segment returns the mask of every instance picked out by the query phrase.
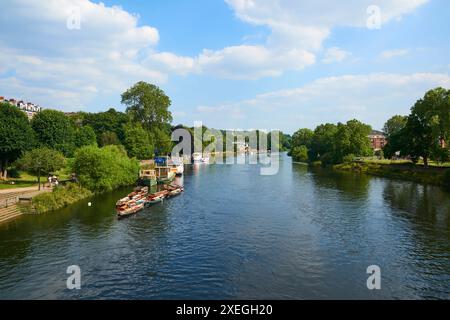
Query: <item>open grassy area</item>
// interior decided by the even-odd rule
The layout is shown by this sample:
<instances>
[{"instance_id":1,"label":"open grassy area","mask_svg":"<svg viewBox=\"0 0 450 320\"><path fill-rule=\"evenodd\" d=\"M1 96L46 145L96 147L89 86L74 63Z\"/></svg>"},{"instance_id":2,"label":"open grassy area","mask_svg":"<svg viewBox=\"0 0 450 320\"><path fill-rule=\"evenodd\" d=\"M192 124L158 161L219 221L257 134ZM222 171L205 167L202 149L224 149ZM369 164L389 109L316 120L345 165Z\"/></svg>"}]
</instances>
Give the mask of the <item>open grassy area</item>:
<instances>
[{"instance_id":1,"label":"open grassy area","mask_svg":"<svg viewBox=\"0 0 450 320\"><path fill-rule=\"evenodd\" d=\"M392 164L415 165L412 161L408 160L396 160L384 159L366 158L362 158L361 161L366 163L379 164L383 164L387 165ZM450 162L446 162L440 163L433 161L429 161L429 166L432 167L439 167L450 168ZM419 161L416 165L419 166L423 166L423 161Z\"/></svg>"},{"instance_id":2,"label":"open grassy area","mask_svg":"<svg viewBox=\"0 0 450 320\"><path fill-rule=\"evenodd\" d=\"M30 187L33 186L37 186L38 180L37 176L24 171L18 171L14 173L14 177L11 177L6 180L0 180L0 190L9 189ZM69 179L71 173L68 168L64 168L54 173L57 177L58 176L60 181ZM47 176L45 173L41 178L41 183L47 183Z\"/></svg>"}]
</instances>

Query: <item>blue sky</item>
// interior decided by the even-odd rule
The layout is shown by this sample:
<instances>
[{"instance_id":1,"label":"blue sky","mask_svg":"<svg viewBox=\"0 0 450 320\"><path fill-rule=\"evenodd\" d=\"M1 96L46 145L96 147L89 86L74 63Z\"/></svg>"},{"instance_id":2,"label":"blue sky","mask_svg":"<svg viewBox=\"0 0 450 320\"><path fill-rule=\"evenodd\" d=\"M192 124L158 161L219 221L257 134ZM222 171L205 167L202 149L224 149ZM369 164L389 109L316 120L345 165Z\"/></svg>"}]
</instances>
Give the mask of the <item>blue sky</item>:
<instances>
[{"instance_id":1,"label":"blue sky","mask_svg":"<svg viewBox=\"0 0 450 320\"><path fill-rule=\"evenodd\" d=\"M345 121L355 117L379 130L385 121L394 114L407 114L411 105L429 89L439 86L450 88L450 24L448 20L450 2L443 0L353 0L342 2L320 0L312 1L266 0L124 1L54 0L44 1L5 0L0 19L0 95L34 102L46 107L69 111L101 111L113 107L123 111L119 94L139 80L158 84L171 98L175 124L193 125L193 121L201 121L209 127L243 129L279 129L291 133L301 127L313 128L320 123ZM374 18L373 11L366 11L373 4L380 13L379 28L369 29L366 20ZM68 27L68 22L80 21L79 27Z\"/></svg>"}]
</instances>

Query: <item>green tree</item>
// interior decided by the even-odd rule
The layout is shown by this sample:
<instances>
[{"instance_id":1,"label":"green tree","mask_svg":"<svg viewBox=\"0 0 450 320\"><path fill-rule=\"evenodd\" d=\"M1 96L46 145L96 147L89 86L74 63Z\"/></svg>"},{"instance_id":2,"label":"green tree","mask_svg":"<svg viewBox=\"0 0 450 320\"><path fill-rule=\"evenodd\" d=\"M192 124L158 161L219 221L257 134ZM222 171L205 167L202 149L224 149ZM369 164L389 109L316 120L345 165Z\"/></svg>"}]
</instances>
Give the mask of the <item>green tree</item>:
<instances>
[{"instance_id":1,"label":"green tree","mask_svg":"<svg viewBox=\"0 0 450 320\"><path fill-rule=\"evenodd\" d=\"M92 127L87 125L88 126L83 126L77 129L75 135L74 143L77 148L88 145L96 145L97 143L97 138L95 132Z\"/></svg>"},{"instance_id":2,"label":"green tree","mask_svg":"<svg viewBox=\"0 0 450 320\"><path fill-rule=\"evenodd\" d=\"M40 146L44 146L61 152L66 156L72 155L74 149L75 125L63 112L48 109L40 112L32 118L31 124L36 136L38 142Z\"/></svg>"},{"instance_id":3,"label":"green tree","mask_svg":"<svg viewBox=\"0 0 450 320\"><path fill-rule=\"evenodd\" d=\"M401 131L401 137L397 138L403 143L400 146L402 154L407 154L411 156L412 160L416 162L421 157L423 158L424 166L428 167L429 158L440 159L448 157L448 151L440 146L440 139L448 140L450 129L450 91L442 88L436 88L436 89L428 91L422 99L419 99L411 109L411 113L404 128Z\"/></svg>"},{"instance_id":4,"label":"green tree","mask_svg":"<svg viewBox=\"0 0 450 320\"><path fill-rule=\"evenodd\" d=\"M123 112L119 112L112 108L105 112L95 113L82 113L77 117L82 119L82 123L84 126L88 125L93 128L97 137L97 141L98 145L103 146L102 141L102 135L107 132L113 132L116 136L120 143L123 142L124 138L123 126L129 122L129 116ZM117 142L109 144L118 144Z\"/></svg>"},{"instance_id":5,"label":"green tree","mask_svg":"<svg viewBox=\"0 0 450 320\"><path fill-rule=\"evenodd\" d=\"M294 147L303 145L307 147L307 148L311 146L312 140L314 133L312 130L305 128L301 129L300 129L294 133L292 137L291 146Z\"/></svg>"},{"instance_id":6,"label":"green tree","mask_svg":"<svg viewBox=\"0 0 450 320\"><path fill-rule=\"evenodd\" d=\"M321 160L324 165L332 162L332 160L334 149L334 137L337 131L337 125L328 123L320 125L314 130L314 134L311 142L311 146L309 152L309 157L310 161Z\"/></svg>"},{"instance_id":7,"label":"green tree","mask_svg":"<svg viewBox=\"0 0 450 320\"><path fill-rule=\"evenodd\" d=\"M121 143L116 133L111 131L108 131L101 134L100 142L100 146L116 145L120 145Z\"/></svg>"},{"instance_id":8,"label":"green tree","mask_svg":"<svg viewBox=\"0 0 450 320\"><path fill-rule=\"evenodd\" d=\"M373 155L373 151L371 147L371 143L368 137L372 130L371 126L363 123L355 119L354 119L347 122L346 125L350 132L350 144L348 148L345 153L345 155L352 154L359 156L369 156Z\"/></svg>"},{"instance_id":9,"label":"green tree","mask_svg":"<svg viewBox=\"0 0 450 320\"><path fill-rule=\"evenodd\" d=\"M37 175L38 179L39 191L41 187L40 179L42 174L47 174L63 168L65 164L65 159L62 153L45 147L41 147L43 148L38 148L25 152L22 158L18 160L18 165L25 170Z\"/></svg>"},{"instance_id":10,"label":"green tree","mask_svg":"<svg viewBox=\"0 0 450 320\"><path fill-rule=\"evenodd\" d=\"M158 128L154 128L151 132L154 138L155 146L155 153L158 155L166 155L170 153L172 149L172 145L171 136L166 130Z\"/></svg>"},{"instance_id":11,"label":"green tree","mask_svg":"<svg viewBox=\"0 0 450 320\"><path fill-rule=\"evenodd\" d=\"M7 179L7 169L8 165L20 157L23 152L33 147L34 141L34 134L26 115L16 107L7 103L0 103L0 178Z\"/></svg>"},{"instance_id":12,"label":"green tree","mask_svg":"<svg viewBox=\"0 0 450 320\"><path fill-rule=\"evenodd\" d=\"M140 124L127 123L129 124L124 125L124 133L125 137L124 141L124 145L130 157L135 157L140 160L149 159L153 157L154 151L154 147L153 138L149 132L143 129Z\"/></svg>"},{"instance_id":13,"label":"green tree","mask_svg":"<svg viewBox=\"0 0 450 320\"><path fill-rule=\"evenodd\" d=\"M398 132L405 127L408 117L406 116L396 115L392 117L384 124L383 131L386 135L388 137Z\"/></svg>"},{"instance_id":14,"label":"green tree","mask_svg":"<svg viewBox=\"0 0 450 320\"><path fill-rule=\"evenodd\" d=\"M155 128L163 129L164 124L170 124L172 117L171 113L168 109L171 104L170 98L157 86L142 81L137 83L122 94L122 104L127 106L126 112L131 116L134 121L142 124L144 128L151 131Z\"/></svg>"},{"instance_id":15,"label":"green tree","mask_svg":"<svg viewBox=\"0 0 450 320\"><path fill-rule=\"evenodd\" d=\"M302 146L295 146L292 151L292 157L294 161L301 162L308 162L308 148L304 145L300 145Z\"/></svg>"},{"instance_id":16,"label":"green tree","mask_svg":"<svg viewBox=\"0 0 450 320\"><path fill-rule=\"evenodd\" d=\"M75 156L72 165L72 171L76 173L80 183L84 187L94 192L110 191L121 186L126 186L134 184L138 178L139 168L139 164L137 160L128 158L124 149L119 146L111 145L100 148L93 146L86 146L79 149L75 152Z\"/></svg>"}]
</instances>

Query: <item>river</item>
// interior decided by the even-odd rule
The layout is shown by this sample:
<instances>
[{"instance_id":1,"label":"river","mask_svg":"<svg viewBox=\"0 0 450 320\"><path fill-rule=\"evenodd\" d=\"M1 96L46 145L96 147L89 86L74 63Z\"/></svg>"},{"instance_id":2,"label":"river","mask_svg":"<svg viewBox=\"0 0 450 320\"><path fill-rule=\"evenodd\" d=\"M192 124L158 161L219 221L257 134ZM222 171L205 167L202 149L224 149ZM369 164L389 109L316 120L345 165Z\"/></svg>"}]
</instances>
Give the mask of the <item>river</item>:
<instances>
[{"instance_id":1,"label":"river","mask_svg":"<svg viewBox=\"0 0 450 320\"><path fill-rule=\"evenodd\" d=\"M294 164L283 154L278 175L260 176L258 165L204 165L186 166L182 181L186 190L183 194L124 220L117 220L114 211L114 202L132 189L126 188L87 199L65 209L43 215L25 216L0 227L0 299L343 299L448 299L450 290L450 194L437 187L381 178L309 168L300 164ZM68 290L66 268L77 264L81 270L81 290ZM381 273L381 290L368 290L366 283L369 265L379 265Z\"/></svg>"}]
</instances>

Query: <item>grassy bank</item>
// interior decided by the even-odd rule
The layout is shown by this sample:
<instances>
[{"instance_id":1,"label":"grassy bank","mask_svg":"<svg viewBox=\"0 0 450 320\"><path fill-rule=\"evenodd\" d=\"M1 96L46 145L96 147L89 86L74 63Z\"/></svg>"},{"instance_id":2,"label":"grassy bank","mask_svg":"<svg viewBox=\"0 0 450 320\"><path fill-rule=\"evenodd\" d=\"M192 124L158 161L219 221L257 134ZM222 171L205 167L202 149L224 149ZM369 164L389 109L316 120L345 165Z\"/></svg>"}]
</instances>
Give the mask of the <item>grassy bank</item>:
<instances>
[{"instance_id":1,"label":"grassy bank","mask_svg":"<svg viewBox=\"0 0 450 320\"><path fill-rule=\"evenodd\" d=\"M353 162L349 163L345 163L332 166L334 170L342 171L346 171L367 174L375 176L392 178L395 179L406 180L421 183L445 186L449 186L450 182L450 171L448 168L436 167L425 168L422 166L418 166L411 164L387 164L376 162Z\"/></svg>"},{"instance_id":2,"label":"grassy bank","mask_svg":"<svg viewBox=\"0 0 450 320\"><path fill-rule=\"evenodd\" d=\"M33 211L37 213L42 213L55 210L60 209L74 203L93 195L92 192L79 186L75 184L68 184L63 187L54 188L53 192L41 194L33 198L32 205Z\"/></svg>"}]
</instances>

